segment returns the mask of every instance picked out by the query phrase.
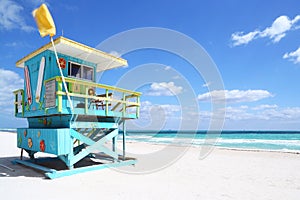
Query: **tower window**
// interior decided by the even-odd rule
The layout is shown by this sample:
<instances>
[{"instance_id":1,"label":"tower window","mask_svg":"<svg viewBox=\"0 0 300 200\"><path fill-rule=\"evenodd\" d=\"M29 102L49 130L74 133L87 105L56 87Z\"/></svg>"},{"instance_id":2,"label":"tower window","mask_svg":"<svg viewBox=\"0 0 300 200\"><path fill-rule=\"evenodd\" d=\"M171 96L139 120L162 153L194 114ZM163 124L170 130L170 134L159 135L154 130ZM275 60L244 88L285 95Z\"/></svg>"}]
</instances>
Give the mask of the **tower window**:
<instances>
[{"instance_id":1,"label":"tower window","mask_svg":"<svg viewBox=\"0 0 300 200\"><path fill-rule=\"evenodd\" d=\"M85 66L77 63L69 62L68 64L69 68L68 72L68 76L84 79L93 81L94 77L94 69L91 67Z\"/></svg>"}]
</instances>

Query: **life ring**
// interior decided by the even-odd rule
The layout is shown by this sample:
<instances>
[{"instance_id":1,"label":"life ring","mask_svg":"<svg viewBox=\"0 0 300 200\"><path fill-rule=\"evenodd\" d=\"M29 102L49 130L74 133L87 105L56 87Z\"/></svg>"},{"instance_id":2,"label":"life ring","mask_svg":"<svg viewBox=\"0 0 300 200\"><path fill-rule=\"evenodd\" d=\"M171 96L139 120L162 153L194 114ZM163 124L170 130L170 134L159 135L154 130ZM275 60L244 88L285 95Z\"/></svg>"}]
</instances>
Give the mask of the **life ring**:
<instances>
[{"instance_id":1,"label":"life ring","mask_svg":"<svg viewBox=\"0 0 300 200\"><path fill-rule=\"evenodd\" d=\"M66 60L63 58L59 58L59 64L61 69L65 69L66 67Z\"/></svg>"},{"instance_id":2,"label":"life ring","mask_svg":"<svg viewBox=\"0 0 300 200\"><path fill-rule=\"evenodd\" d=\"M44 152L45 150L45 146L46 148L45 143L45 142L46 141L42 140L40 142L40 148L41 152Z\"/></svg>"},{"instance_id":3,"label":"life ring","mask_svg":"<svg viewBox=\"0 0 300 200\"><path fill-rule=\"evenodd\" d=\"M89 88L88 91L88 95L93 96L95 96L95 90L93 88Z\"/></svg>"},{"instance_id":4,"label":"life ring","mask_svg":"<svg viewBox=\"0 0 300 200\"><path fill-rule=\"evenodd\" d=\"M28 147L31 148L32 148L33 144L32 138L28 138Z\"/></svg>"}]
</instances>

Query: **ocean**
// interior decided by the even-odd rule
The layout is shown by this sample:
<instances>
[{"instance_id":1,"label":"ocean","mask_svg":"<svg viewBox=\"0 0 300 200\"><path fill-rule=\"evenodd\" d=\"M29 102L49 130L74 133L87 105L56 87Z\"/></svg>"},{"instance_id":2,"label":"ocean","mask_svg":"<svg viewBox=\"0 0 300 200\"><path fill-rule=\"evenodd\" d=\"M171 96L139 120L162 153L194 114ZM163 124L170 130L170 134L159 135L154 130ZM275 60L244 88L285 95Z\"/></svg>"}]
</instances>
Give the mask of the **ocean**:
<instances>
[{"instance_id":1,"label":"ocean","mask_svg":"<svg viewBox=\"0 0 300 200\"><path fill-rule=\"evenodd\" d=\"M254 150L275 151L296 153L300 153L300 131L222 131L220 135L218 134L209 134L205 131L179 131L181 132L173 131L127 131L127 140L132 141L163 144L184 145L200 146L201 145L212 145L216 147L223 148L233 149L248 150ZM209 137L211 140L206 139Z\"/></svg>"},{"instance_id":2,"label":"ocean","mask_svg":"<svg viewBox=\"0 0 300 200\"><path fill-rule=\"evenodd\" d=\"M142 142L160 144L185 145L197 146L206 145L212 145L216 147L223 148L233 149L248 150L253 150L276 151L283 152L300 153L300 131L222 131L221 134L215 134L213 131L210 135L205 131L132 131L127 131L126 141ZM16 129L0 129L0 131L11 132L16 132ZM210 137L210 140L206 139Z\"/></svg>"}]
</instances>

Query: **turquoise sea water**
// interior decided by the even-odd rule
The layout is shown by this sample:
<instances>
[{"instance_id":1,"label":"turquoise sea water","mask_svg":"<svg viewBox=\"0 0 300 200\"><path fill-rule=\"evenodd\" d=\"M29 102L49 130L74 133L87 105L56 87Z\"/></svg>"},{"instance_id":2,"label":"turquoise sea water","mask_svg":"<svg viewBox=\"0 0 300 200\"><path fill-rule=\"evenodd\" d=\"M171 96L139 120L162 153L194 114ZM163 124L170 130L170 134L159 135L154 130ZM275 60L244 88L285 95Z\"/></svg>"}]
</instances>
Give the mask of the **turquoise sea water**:
<instances>
[{"instance_id":1,"label":"turquoise sea water","mask_svg":"<svg viewBox=\"0 0 300 200\"><path fill-rule=\"evenodd\" d=\"M213 145L219 147L234 149L253 150L261 150L272 151L289 152L300 153L300 131L222 131L220 135L218 134L209 134L205 131L179 131L181 132L173 131L127 131L127 135L126 137L128 141L145 142L150 143L163 144L186 145L200 146L203 145ZM16 129L0 129L0 131L12 132L16 132ZM209 137L211 140L206 139Z\"/></svg>"},{"instance_id":2,"label":"turquoise sea water","mask_svg":"<svg viewBox=\"0 0 300 200\"><path fill-rule=\"evenodd\" d=\"M206 131L199 131L195 132L187 131L181 131L178 133L175 131L162 131L158 132L152 131L127 131L127 139L130 141L139 141L153 143L169 144L182 145L191 145L195 146L204 145L213 145L217 147L229 148L234 149L257 150L277 151L288 152L295 152L300 153L300 131L224 131L220 134L207 134ZM206 139L209 137L211 140Z\"/></svg>"}]
</instances>

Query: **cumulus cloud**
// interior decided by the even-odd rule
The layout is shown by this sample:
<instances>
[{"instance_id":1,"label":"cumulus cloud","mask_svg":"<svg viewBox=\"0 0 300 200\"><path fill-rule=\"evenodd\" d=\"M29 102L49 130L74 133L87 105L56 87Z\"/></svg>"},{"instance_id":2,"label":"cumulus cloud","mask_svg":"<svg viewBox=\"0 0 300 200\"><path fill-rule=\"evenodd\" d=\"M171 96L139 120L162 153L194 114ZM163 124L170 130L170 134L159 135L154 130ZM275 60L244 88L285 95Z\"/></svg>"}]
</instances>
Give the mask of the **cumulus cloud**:
<instances>
[{"instance_id":1,"label":"cumulus cloud","mask_svg":"<svg viewBox=\"0 0 300 200\"><path fill-rule=\"evenodd\" d=\"M153 102L148 101L144 101L142 102L141 103L141 113L148 113L152 110L150 109L160 109L164 110L165 115L171 115L176 112L180 112L181 111L181 107L180 105L170 104L161 104L157 105L152 103Z\"/></svg>"},{"instance_id":2,"label":"cumulus cloud","mask_svg":"<svg viewBox=\"0 0 300 200\"><path fill-rule=\"evenodd\" d=\"M267 104L262 104L264 105L260 105L252 108L252 110L260 110L271 109L275 109L279 107L275 104L271 105Z\"/></svg>"},{"instance_id":3,"label":"cumulus cloud","mask_svg":"<svg viewBox=\"0 0 300 200\"><path fill-rule=\"evenodd\" d=\"M181 93L183 89L181 86L176 86L174 82L164 82L156 83L156 82L151 84L150 89L147 93L147 95L152 96L172 96L177 95Z\"/></svg>"},{"instance_id":4,"label":"cumulus cloud","mask_svg":"<svg viewBox=\"0 0 300 200\"><path fill-rule=\"evenodd\" d=\"M23 88L23 79L16 73L12 71L3 69L0 68L0 108L3 109L11 106L12 109L14 107L12 106L14 101L13 91L17 89Z\"/></svg>"},{"instance_id":5,"label":"cumulus cloud","mask_svg":"<svg viewBox=\"0 0 300 200\"><path fill-rule=\"evenodd\" d=\"M259 35L260 32L258 31L253 31L255 32L250 32L246 34L243 33L245 32L237 32L232 34L231 38L233 42L233 46L238 46L243 44L247 44L251 41L258 35Z\"/></svg>"},{"instance_id":6,"label":"cumulus cloud","mask_svg":"<svg viewBox=\"0 0 300 200\"><path fill-rule=\"evenodd\" d=\"M300 20L300 15L297 15L294 19L290 19L288 16L282 15L275 19L271 26L266 28L263 31L257 30L248 33L240 32L236 32L231 35L231 39L233 43L233 46L237 46L245 44L247 44L255 39L260 38L262 38L266 37L272 40L273 44L278 42L284 37L285 37L287 32L293 30L297 28L297 24Z\"/></svg>"},{"instance_id":7,"label":"cumulus cloud","mask_svg":"<svg viewBox=\"0 0 300 200\"><path fill-rule=\"evenodd\" d=\"M226 113L225 118L228 120L245 120L255 118L255 115L252 113L247 112L248 108L248 106L245 106L233 107L230 106L226 108Z\"/></svg>"},{"instance_id":8,"label":"cumulus cloud","mask_svg":"<svg viewBox=\"0 0 300 200\"><path fill-rule=\"evenodd\" d=\"M2 115L0 115L0 127L3 128L13 128L18 127L27 126L27 120L22 119L18 118L15 118L14 113L14 96L13 91L18 89L23 88L23 79L18 74L13 71L0 68L0 110L2 111Z\"/></svg>"},{"instance_id":9,"label":"cumulus cloud","mask_svg":"<svg viewBox=\"0 0 300 200\"><path fill-rule=\"evenodd\" d=\"M300 63L300 46L298 49L292 52L287 53L286 52L283 56L284 59L288 59L294 63L296 64Z\"/></svg>"},{"instance_id":10,"label":"cumulus cloud","mask_svg":"<svg viewBox=\"0 0 300 200\"><path fill-rule=\"evenodd\" d=\"M134 120L133 124L130 126L135 128L136 129L142 129L140 128L147 130L161 130L167 127L166 126L166 125L171 123L173 127L175 125L170 122L177 121L180 115L181 110L182 110L180 105L170 104L153 104L152 102L148 101L142 101L141 104L140 116L138 120Z\"/></svg>"},{"instance_id":11,"label":"cumulus cloud","mask_svg":"<svg viewBox=\"0 0 300 200\"><path fill-rule=\"evenodd\" d=\"M0 29L5 30L19 29L26 32L30 32L34 30L36 30L31 26L27 25L21 13L22 12L24 8L19 4L13 1L9 0L0 0Z\"/></svg>"},{"instance_id":12,"label":"cumulus cloud","mask_svg":"<svg viewBox=\"0 0 300 200\"><path fill-rule=\"evenodd\" d=\"M181 107L180 105L170 104L153 104L152 102L148 101L145 101L141 102L141 108L140 113L141 111L141 117L149 117L149 116L154 109L154 115L157 116L159 120L160 119L163 117L160 115L158 115L158 117L156 112L158 111L163 113L163 116L174 116L174 114L181 111ZM154 117L153 115L152 117Z\"/></svg>"},{"instance_id":13,"label":"cumulus cloud","mask_svg":"<svg viewBox=\"0 0 300 200\"><path fill-rule=\"evenodd\" d=\"M217 101L224 101L224 100L228 103L235 103L248 102L252 102L256 101L273 96L271 93L265 90L214 90L214 91L201 94L198 95L198 100L201 101L210 101L213 99Z\"/></svg>"},{"instance_id":14,"label":"cumulus cloud","mask_svg":"<svg viewBox=\"0 0 300 200\"><path fill-rule=\"evenodd\" d=\"M244 106L229 106L225 108L226 112L226 120L235 120L233 121L242 120L261 120L276 121L276 120L288 122L288 120L300 120L300 107L289 107L281 108L276 105L259 105L254 107Z\"/></svg>"},{"instance_id":15,"label":"cumulus cloud","mask_svg":"<svg viewBox=\"0 0 300 200\"><path fill-rule=\"evenodd\" d=\"M286 16L281 16L276 19L273 23L271 27L266 28L265 30L261 32L260 36L263 37L268 37L273 40L274 44L275 42L279 42L283 37L285 37L287 31L291 30L296 23L300 20L300 15L298 15L292 20L291 20Z\"/></svg>"},{"instance_id":16,"label":"cumulus cloud","mask_svg":"<svg viewBox=\"0 0 300 200\"><path fill-rule=\"evenodd\" d=\"M260 117L261 118L267 120L281 119L284 120L295 120L300 119L300 107L288 107L286 108L281 108L267 109L263 110L259 113Z\"/></svg>"}]
</instances>

